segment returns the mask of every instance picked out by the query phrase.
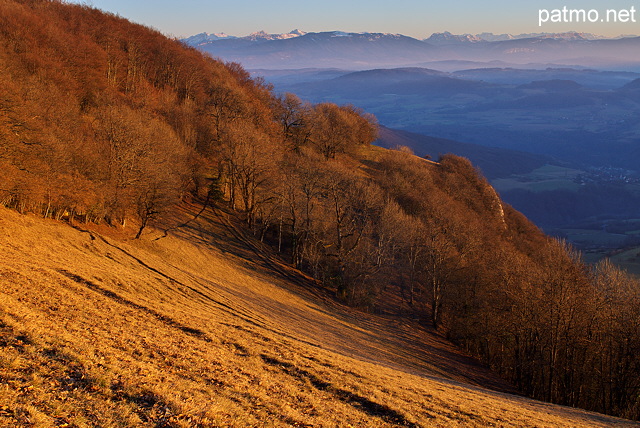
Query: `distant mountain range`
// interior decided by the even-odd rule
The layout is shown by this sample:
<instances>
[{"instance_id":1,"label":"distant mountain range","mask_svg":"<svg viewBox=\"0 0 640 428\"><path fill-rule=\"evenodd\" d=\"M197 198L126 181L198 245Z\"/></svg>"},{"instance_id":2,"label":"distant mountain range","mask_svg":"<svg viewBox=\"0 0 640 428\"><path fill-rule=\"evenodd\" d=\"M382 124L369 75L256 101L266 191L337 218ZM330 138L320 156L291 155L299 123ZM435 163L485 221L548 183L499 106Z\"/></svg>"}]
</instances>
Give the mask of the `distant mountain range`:
<instances>
[{"instance_id":1,"label":"distant mountain range","mask_svg":"<svg viewBox=\"0 0 640 428\"><path fill-rule=\"evenodd\" d=\"M423 41L434 44L469 43L507 41L512 40L536 38L541 39L583 40L593 40L618 39L624 37L613 38L609 38L588 33L569 32L561 33L530 33L514 35L510 34L502 34L498 35L491 33L483 33L474 35L470 34L456 35L449 32L444 32L440 33L434 33L428 38Z\"/></svg>"},{"instance_id":2,"label":"distant mountain range","mask_svg":"<svg viewBox=\"0 0 640 428\"><path fill-rule=\"evenodd\" d=\"M288 33L278 34L269 34L263 31L254 32L247 36L241 37L234 36L223 33L214 33L212 34L204 32L184 39L182 41L191 46L196 47L207 44L207 43L221 40L240 39L256 42L264 41L288 39L305 35L306 33L296 29Z\"/></svg>"},{"instance_id":3,"label":"distant mountain range","mask_svg":"<svg viewBox=\"0 0 640 428\"><path fill-rule=\"evenodd\" d=\"M212 34L203 33L186 38L183 42L224 60L240 62L248 69L337 68L355 70L382 67L431 66L435 62L453 61L482 62L502 62L510 65L535 63L635 70L640 70L640 58L636 55L640 48L640 37L605 38L591 34L572 32L563 33L505 34L496 35L491 33L454 35L448 32L432 34L428 39L420 40L399 34L381 33L349 33L337 31L308 33L298 30L283 34L268 34L262 31L242 37L229 36L223 33Z\"/></svg>"},{"instance_id":4,"label":"distant mountain range","mask_svg":"<svg viewBox=\"0 0 640 428\"><path fill-rule=\"evenodd\" d=\"M588 40L615 39L634 36L621 36L616 38L612 38L586 33L569 32L563 33L525 33L516 35L510 34L495 34L486 32L474 35L470 34L456 35L446 31L441 33L434 33L428 38L423 40L430 43L455 42L490 42L512 40L530 38L559 38L577 40L583 39ZM241 39L257 41L282 40L302 36L308 33L300 30L296 29L288 33L276 34L269 34L264 31L260 31L252 33L246 36L238 36L228 35L224 33L202 33L183 39L188 45L196 47L209 42L225 39ZM355 34L353 33L341 33L344 35Z\"/></svg>"}]
</instances>

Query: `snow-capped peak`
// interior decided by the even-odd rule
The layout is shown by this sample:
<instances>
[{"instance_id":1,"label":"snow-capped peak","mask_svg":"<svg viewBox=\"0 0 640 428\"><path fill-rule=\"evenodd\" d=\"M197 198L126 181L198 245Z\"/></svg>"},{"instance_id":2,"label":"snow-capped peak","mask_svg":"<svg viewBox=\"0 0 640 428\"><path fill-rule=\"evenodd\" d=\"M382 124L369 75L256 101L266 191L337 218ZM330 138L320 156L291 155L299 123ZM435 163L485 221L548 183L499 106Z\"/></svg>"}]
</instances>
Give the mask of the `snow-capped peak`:
<instances>
[{"instance_id":1,"label":"snow-capped peak","mask_svg":"<svg viewBox=\"0 0 640 428\"><path fill-rule=\"evenodd\" d=\"M496 34L485 32L484 33L478 34L476 36L484 40L489 42L500 41L513 40L517 38L517 37L511 34Z\"/></svg>"},{"instance_id":2,"label":"snow-capped peak","mask_svg":"<svg viewBox=\"0 0 640 428\"><path fill-rule=\"evenodd\" d=\"M209 43L227 39L241 39L251 41L261 41L280 40L303 36L308 33L300 30L296 29L288 33L280 34L269 34L264 31L255 32L243 37L231 36L224 33L202 33L186 38L182 39L182 41L191 46L198 47Z\"/></svg>"},{"instance_id":3,"label":"snow-capped peak","mask_svg":"<svg viewBox=\"0 0 640 428\"><path fill-rule=\"evenodd\" d=\"M435 33L431 35L428 39L425 39L426 42L437 44L454 43L475 43L483 41L483 39L476 35L467 34L459 35L455 35L447 31L441 33Z\"/></svg>"},{"instance_id":4,"label":"snow-capped peak","mask_svg":"<svg viewBox=\"0 0 640 428\"><path fill-rule=\"evenodd\" d=\"M584 40L594 40L606 38L602 36L598 36L588 33L580 33L573 31L562 33L530 33L514 35L510 34L501 34L497 35L492 33L484 33L473 35L470 34L456 35L446 31L445 32L432 34L429 38L424 40L429 43L436 44L468 43L485 42L492 42L513 40L520 39L551 39L577 41Z\"/></svg>"},{"instance_id":5,"label":"snow-capped peak","mask_svg":"<svg viewBox=\"0 0 640 428\"><path fill-rule=\"evenodd\" d=\"M224 33L214 33L212 34L205 32L192 36L184 39L183 40L185 43L191 46L198 46L214 41L225 39L233 39L237 37L231 36Z\"/></svg>"},{"instance_id":6,"label":"snow-capped peak","mask_svg":"<svg viewBox=\"0 0 640 428\"><path fill-rule=\"evenodd\" d=\"M544 34L537 37L539 38L546 39L552 39L573 40L586 40L594 36L589 34L584 33L572 32L567 32L563 33Z\"/></svg>"},{"instance_id":7,"label":"snow-capped peak","mask_svg":"<svg viewBox=\"0 0 640 428\"><path fill-rule=\"evenodd\" d=\"M262 40L264 41L277 40L281 40L288 39L305 35L306 33L297 29L295 29L288 33L278 34L269 34L264 31L255 32L243 38L244 39L254 41Z\"/></svg>"},{"instance_id":8,"label":"snow-capped peak","mask_svg":"<svg viewBox=\"0 0 640 428\"><path fill-rule=\"evenodd\" d=\"M483 33L476 35L486 41L503 41L508 40L537 38L542 39L555 39L570 40L574 41L579 40L592 40L607 39L608 37L595 35L590 33L581 33L573 31L560 33L527 33L515 35L509 34L504 34L496 35L492 33Z\"/></svg>"},{"instance_id":9,"label":"snow-capped peak","mask_svg":"<svg viewBox=\"0 0 640 428\"><path fill-rule=\"evenodd\" d=\"M288 35L295 36L302 36L306 34L308 34L307 33L298 29L294 29L296 30L292 30Z\"/></svg>"},{"instance_id":10,"label":"snow-capped peak","mask_svg":"<svg viewBox=\"0 0 640 428\"><path fill-rule=\"evenodd\" d=\"M384 38L396 38L403 37L399 34L385 33L358 32L358 33L338 31L333 31L328 33L318 33L321 34L328 34L332 37L358 37L362 38L363 37L371 41Z\"/></svg>"}]
</instances>

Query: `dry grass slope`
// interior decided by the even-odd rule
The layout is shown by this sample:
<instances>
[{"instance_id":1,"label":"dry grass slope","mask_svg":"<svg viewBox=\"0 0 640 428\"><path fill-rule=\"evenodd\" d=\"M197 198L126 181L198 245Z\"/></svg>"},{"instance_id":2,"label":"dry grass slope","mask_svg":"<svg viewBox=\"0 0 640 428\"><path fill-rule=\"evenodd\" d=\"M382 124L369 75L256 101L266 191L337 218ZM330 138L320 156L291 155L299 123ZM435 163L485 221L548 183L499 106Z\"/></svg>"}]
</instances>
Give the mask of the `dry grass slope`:
<instances>
[{"instance_id":1,"label":"dry grass slope","mask_svg":"<svg viewBox=\"0 0 640 428\"><path fill-rule=\"evenodd\" d=\"M162 233L152 230L139 241L129 241L95 228L90 232L0 208L0 427L122 427L307 426L312 427L467 426L632 426L631 422L537 402L481 388L480 384L504 391L509 387L429 331L388 317L362 314L336 304L309 280L279 263L238 228L234 219L221 211L211 212L162 238ZM172 221L177 225L199 210L197 206L184 206Z\"/></svg>"}]
</instances>

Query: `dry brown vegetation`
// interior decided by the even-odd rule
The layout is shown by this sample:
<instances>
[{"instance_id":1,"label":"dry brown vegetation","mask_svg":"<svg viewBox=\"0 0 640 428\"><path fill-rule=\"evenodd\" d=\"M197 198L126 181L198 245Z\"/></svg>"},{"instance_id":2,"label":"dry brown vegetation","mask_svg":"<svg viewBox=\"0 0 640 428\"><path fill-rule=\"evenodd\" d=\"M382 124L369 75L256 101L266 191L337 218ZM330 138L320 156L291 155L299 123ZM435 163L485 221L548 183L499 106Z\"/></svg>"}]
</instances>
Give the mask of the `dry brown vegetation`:
<instances>
[{"instance_id":1,"label":"dry brown vegetation","mask_svg":"<svg viewBox=\"0 0 640 428\"><path fill-rule=\"evenodd\" d=\"M168 327L146 332L132 356L161 356L187 371L217 337L255 363L294 381L287 391L302 382L309 394L329 396L389 423L412 423L425 417L421 412L389 405L362 393L356 383L342 384L332 365L329 382L318 372L276 354L302 337L324 342L329 349L377 364L444 375L486 386L500 381L448 360L453 350L441 340L430 348L434 329L513 383L520 391L532 397L634 419L640 418L640 285L607 263L588 268L572 249L545 236L517 212L502 203L495 191L467 160L449 154L434 163L401 151L386 151L369 146L376 133L375 119L354 107L305 103L292 94L276 96L263 81L255 80L237 64L223 64L147 28L85 6L56 1L0 0L0 205L119 238L112 242L96 233L83 248L63 232L55 254L29 256L20 238L7 243L7 251L22 248L14 263L28 270L25 274L8 262L7 271L17 284L7 296L26 291L25 302L40 299L47 308L71 302L78 306L95 294L101 299L91 317L117 320L120 312ZM88 383L110 400L119 397L119 405L148 408L140 418L164 423L158 409L165 409L177 421L183 411L171 410L191 393L198 404L211 393L192 372L189 393L170 390L176 376L147 392L129 389L110 378ZM58 355L59 344L48 344L44 330L17 316L5 322L11 349L21 349L45 368L86 367L81 348ZM294 341L284 343L228 321L212 324L209 305L258 327ZM147 336L172 344L168 331L187 333L188 341L167 353L146 350ZM113 336L96 336L91 356L122 343L128 331L114 321ZM66 336L62 328L73 330L72 311L51 309L51 337ZM280 275L283 287L292 280L305 303L290 301L291 295L264 286L262 276ZM220 234L220 223L210 218L224 206L240 223ZM262 398L252 396L225 396L246 412L248 402L257 409ZM175 218L190 201L204 201L191 217ZM71 390L94 375L70 371ZM214 242L228 257L211 257L208 245ZM144 232L154 225L164 230L159 241ZM75 257L65 261L64 243L76 246ZM367 315L345 309L333 300L379 315ZM92 330L88 323L73 333L85 338ZM24 237L35 249L43 246L33 238ZM124 244L122 240L136 237L145 242ZM273 408L254 420L270 419ZM426 358L429 349L442 358ZM233 384L229 376L218 387ZM138 278L138 269L152 276ZM310 304L320 298L325 307ZM299 421L300 408L290 418Z\"/></svg>"},{"instance_id":2,"label":"dry brown vegetation","mask_svg":"<svg viewBox=\"0 0 640 428\"><path fill-rule=\"evenodd\" d=\"M142 241L123 240L0 208L0 245L2 257L0 272L0 426L73 427L162 426L166 427L257 426L531 426L624 426L633 424L591 413L535 402L521 397L475 387L470 384L492 385L497 390L510 388L429 330L397 317L364 314L335 303L309 280L271 259L258 242L242 234L241 225L222 211L212 212L154 242L163 233L154 230ZM174 219L176 223L190 218L199 208L187 205Z\"/></svg>"}]
</instances>

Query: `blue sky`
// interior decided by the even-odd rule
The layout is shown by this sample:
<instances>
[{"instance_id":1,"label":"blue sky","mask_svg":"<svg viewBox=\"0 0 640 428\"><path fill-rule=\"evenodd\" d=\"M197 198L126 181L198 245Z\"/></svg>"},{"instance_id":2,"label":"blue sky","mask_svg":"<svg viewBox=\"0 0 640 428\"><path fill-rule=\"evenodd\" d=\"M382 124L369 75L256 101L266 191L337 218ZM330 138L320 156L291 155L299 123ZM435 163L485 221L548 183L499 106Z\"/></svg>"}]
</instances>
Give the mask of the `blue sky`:
<instances>
[{"instance_id":1,"label":"blue sky","mask_svg":"<svg viewBox=\"0 0 640 428\"><path fill-rule=\"evenodd\" d=\"M82 0L73 2L88 4L97 8L116 13L131 20L153 27L169 35L180 37L205 32L223 32L233 35L245 35L258 30L264 30L270 33L283 33L297 28L306 32L338 30L356 32L382 32L399 33L418 38L425 38L434 32L471 33L489 32L498 33L559 32L572 30L612 36L623 34L640 34L640 23L567 23L547 24L543 27L538 27L539 9L560 9L564 6L588 10L629 9L633 5L640 10L640 2L629 0L592 1L558 0L511 1L501 0L390 0L228 0L222 1L200 0Z\"/></svg>"}]
</instances>

